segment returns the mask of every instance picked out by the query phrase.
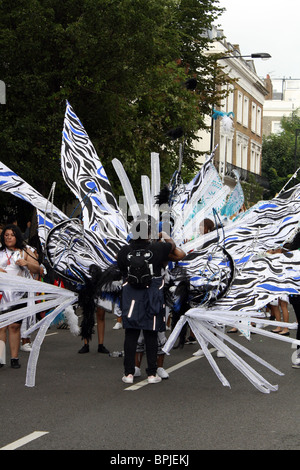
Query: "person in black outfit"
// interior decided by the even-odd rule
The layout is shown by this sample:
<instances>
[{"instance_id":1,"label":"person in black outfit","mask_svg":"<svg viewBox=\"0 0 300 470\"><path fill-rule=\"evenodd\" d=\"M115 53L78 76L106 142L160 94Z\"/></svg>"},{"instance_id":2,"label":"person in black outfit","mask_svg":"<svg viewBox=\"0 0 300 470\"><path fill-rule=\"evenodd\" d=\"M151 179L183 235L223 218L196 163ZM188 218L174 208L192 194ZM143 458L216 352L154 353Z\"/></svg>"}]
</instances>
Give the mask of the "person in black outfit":
<instances>
[{"instance_id":1,"label":"person in black outfit","mask_svg":"<svg viewBox=\"0 0 300 470\"><path fill-rule=\"evenodd\" d=\"M164 279L161 271L169 259L178 261L184 257L185 253L176 247L175 243L165 232L161 232L156 240L151 242L151 218L139 218L133 225L131 241L118 252L117 263L125 282L122 291L122 320L125 331L124 352L124 375L122 379L125 383L132 383L135 370L135 357L138 338L141 330L143 329L146 348L148 383L159 383L162 379L156 374L158 343L157 339L158 331L165 331ZM128 276L131 256L134 250L145 253L152 272L152 277L147 286L141 286L133 285L128 282Z\"/></svg>"}]
</instances>

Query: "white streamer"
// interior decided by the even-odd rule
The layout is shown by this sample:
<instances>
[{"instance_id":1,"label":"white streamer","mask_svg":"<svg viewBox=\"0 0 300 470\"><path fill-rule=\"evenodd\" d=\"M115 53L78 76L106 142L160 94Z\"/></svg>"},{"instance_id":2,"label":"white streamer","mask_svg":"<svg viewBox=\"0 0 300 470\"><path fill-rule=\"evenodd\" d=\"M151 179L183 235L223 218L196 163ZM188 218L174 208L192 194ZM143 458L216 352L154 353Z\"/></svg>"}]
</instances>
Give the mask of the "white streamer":
<instances>
[{"instance_id":1,"label":"white streamer","mask_svg":"<svg viewBox=\"0 0 300 470\"><path fill-rule=\"evenodd\" d=\"M226 358L261 392L266 393L277 390L278 387L270 384L251 367L246 362L215 336L220 332L215 328L213 329L214 335L209 331L206 325L196 322L191 319L190 324L197 339L202 339L200 335L204 338L225 355ZM227 380L224 381L224 378L215 362L210 358L208 356L211 365L217 376L223 385L227 385ZM199 344L203 344L203 339Z\"/></svg>"},{"instance_id":2,"label":"white streamer","mask_svg":"<svg viewBox=\"0 0 300 470\"><path fill-rule=\"evenodd\" d=\"M287 327L294 330L298 327L297 323L275 322L261 318L257 318L258 312L254 312L251 314L243 312L231 312L215 309L194 308L186 312L186 314L181 316L163 349L166 354L171 350L177 339L183 326L187 321L199 344L216 375L224 386L230 386L230 384L221 372L218 366L207 347L209 343L218 350L222 352L225 356L257 389L263 393L269 393L278 389L278 385L272 385L267 381L224 343L226 341L237 348L250 357L275 373L279 375L284 375L283 373L235 341L220 330L220 326L231 326L239 328L247 322L249 323L249 331L278 340L300 345L300 340L296 340L288 337L284 337L262 329L251 326L251 320L258 324L277 325L283 328Z\"/></svg>"},{"instance_id":3,"label":"white streamer","mask_svg":"<svg viewBox=\"0 0 300 470\"><path fill-rule=\"evenodd\" d=\"M154 203L151 192L150 185L150 181L148 176L142 174L141 178L141 182L143 197L143 202L145 210L145 214L152 215L153 211Z\"/></svg>"},{"instance_id":4,"label":"white streamer","mask_svg":"<svg viewBox=\"0 0 300 470\"><path fill-rule=\"evenodd\" d=\"M78 320L71 306L76 303L78 299L75 293L63 288L31 279L21 278L16 279L16 276L12 276L6 273L0 273L0 291L12 292L17 291L28 292L28 298L22 298L1 305L1 310L13 307L19 307L15 310L0 314L0 328L7 326L20 320L26 320L31 318L41 311L47 311L46 316L41 320L33 324L24 331L24 337L29 337L35 330L39 330L32 345L27 368L26 385L32 388L35 384L36 367L41 345L48 329L53 320L64 310L72 333L79 334ZM4 351L0 350L0 362L5 361Z\"/></svg>"},{"instance_id":5,"label":"white streamer","mask_svg":"<svg viewBox=\"0 0 300 470\"><path fill-rule=\"evenodd\" d=\"M69 307L73 300L67 299L52 312L45 317L39 324L39 330L33 343L28 362L27 367L26 381L25 385L29 387L35 387L36 368L40 350L43 341L50 325L57 315L58 315L64 310ZM37 325L34 326L37 328ZM30 330L33 331L33 329Z\"/></svg>"},{"instance_id":6,"label":"white streamer","mask_svg":"<svg viewBox=\"0 0 300 470\"><path fill-rule=\"evenodd\" d=\"M123 190L133 217L135 219L141 215L141 212L133 191L131 184L122 164L119 160L115 158L115 159L112 160L112 163L121 183Z\"/></svg>"},{"instance_id":7,"label":"white streamer","mask_svg":"<svg viewBox=\"0 0 300 470\"><path fill-rule=\"evenodd\" d=\"M151 191L152 195L153 207L152 215L156 221L157 223L159 220L159 209L158 205L155 205L155 198L159 193L161 184L160 173L159 154L155 152L151 153Z\"/></svg>"}]
</instances>

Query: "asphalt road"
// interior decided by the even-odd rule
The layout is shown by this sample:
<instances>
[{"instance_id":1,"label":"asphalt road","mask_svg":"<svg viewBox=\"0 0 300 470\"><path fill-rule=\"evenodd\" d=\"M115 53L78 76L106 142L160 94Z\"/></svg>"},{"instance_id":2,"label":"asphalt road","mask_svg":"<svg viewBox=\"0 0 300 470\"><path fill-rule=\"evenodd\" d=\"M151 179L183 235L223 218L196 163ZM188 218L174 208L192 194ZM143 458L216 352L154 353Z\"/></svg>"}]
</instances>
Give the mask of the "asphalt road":
<instances>
[{"instance_id":1,"label":"asphalt road","mask_svg":"<svg viewBox=\"0 0 300 470\"><path fill-rule=\"evenodd\" d=\"M237 340L283 372L285 376L279 376L251 360L245 359L270 382L279 386L278 391L266 395L260 392L224 358L216 358L222 372L230 383L230 388L222 385L205 358L195 359L191 354L198 349L198 345L186 345L182 350L172 350L171 355L166 357L165 368L170 370L170 378L158 384L147 385L145 372L134 382L140 386L134 390L121 381L123 369L121 359L98 353L96 336L92 341L89 354L80 355L81 339L72 335L68 330L51 326L42 345L38 362L35 388L25 387L26 368L28 353L20 352L21 369L14 370L7 366L0 369L0 400L1 406L0 449L39 450L105 450L121 456L127 451L180 452L185 455L187 451L200 450L300 450L300 406L299 402L300 380L300 370L291 368L291 357L294 351L290 344L264 338L259 335L252 335L250 342L238 334L234 335ZM111 350L122 350L124 330L112 330L115 318L112 314L106 314L106 347ZM289 321L295 321L292 314Z\"/></svg>"}]
</instances>

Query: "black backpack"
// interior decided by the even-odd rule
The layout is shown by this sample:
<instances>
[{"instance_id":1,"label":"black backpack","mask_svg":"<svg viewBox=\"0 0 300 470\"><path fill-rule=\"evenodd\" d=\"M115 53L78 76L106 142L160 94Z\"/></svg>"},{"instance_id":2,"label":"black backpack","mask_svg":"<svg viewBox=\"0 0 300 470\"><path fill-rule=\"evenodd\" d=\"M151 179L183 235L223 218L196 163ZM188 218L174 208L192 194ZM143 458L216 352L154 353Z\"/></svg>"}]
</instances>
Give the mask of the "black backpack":
<instances>
[{"instance_id":1,"label":"black backpack","mask_svg":"<svg viewBox=\"0 0 300 470\"><path fill-rule=\"evenodd\" d=\"M144 249L138 249L128 252L127 258L129 262L128 271L128 277L127 279L129 284L137 288L146 288L150 286L153 275L153 266L149 263L153 255L151 251Z\"/></svg>"}]
</instances>

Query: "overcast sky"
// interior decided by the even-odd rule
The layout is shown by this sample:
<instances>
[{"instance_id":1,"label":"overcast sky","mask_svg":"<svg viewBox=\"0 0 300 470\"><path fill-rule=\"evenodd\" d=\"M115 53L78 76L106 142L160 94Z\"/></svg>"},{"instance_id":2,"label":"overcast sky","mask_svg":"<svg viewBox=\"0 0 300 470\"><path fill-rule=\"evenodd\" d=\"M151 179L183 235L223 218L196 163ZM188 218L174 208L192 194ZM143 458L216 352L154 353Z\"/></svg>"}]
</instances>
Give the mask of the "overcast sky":
<instances>
[{"instance_id":1,"label":"overcast sky","mask_svg":"<svg viewBox=\"0 0 300 470\"><path fill-rule=\"evenodd\" d=\"M258 75L264 77L268 74L273 78L281 78L285 77L300 78L300 0L219 0L219 5L227 9L220 18L218 22L223 30L228 42L232 44L240 44L240 49L242 54L246 55L257 52L267 52L273 57L266 61L259 59L254 59L256 70Z\"/></svg>"}]
</instances>

